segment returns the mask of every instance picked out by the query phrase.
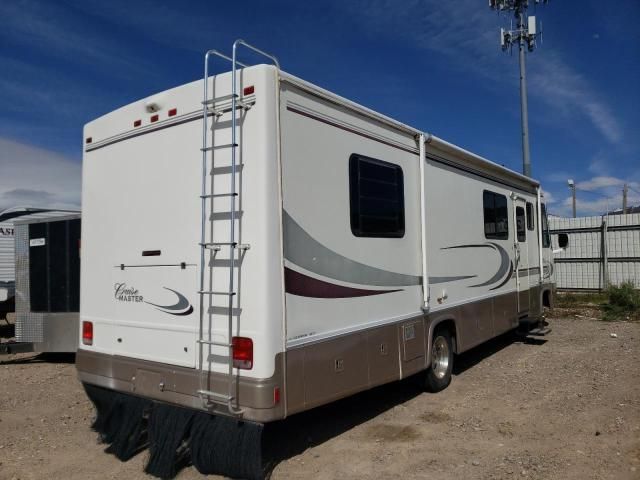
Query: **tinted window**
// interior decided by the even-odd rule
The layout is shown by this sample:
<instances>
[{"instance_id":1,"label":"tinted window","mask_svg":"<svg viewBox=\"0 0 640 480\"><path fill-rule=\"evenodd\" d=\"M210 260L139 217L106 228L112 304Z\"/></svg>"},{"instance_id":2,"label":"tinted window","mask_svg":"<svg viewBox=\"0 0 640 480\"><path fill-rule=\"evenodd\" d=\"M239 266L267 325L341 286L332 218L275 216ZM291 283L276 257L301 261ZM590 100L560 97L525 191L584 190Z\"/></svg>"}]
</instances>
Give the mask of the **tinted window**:
<instances>
[{"instance_id":1,"label":"tinted window","mask_svg":"<svg viewBox=\"0 0 640 480\"><path fill-rule=\"evenodd\" d=\"M483 191L483 198L484 222L485 237L491 239L508 239L508 215L507 200L506 196L487 191Z\"/></svg>"},{"instance_id":2,"label":"tinted window","mask_svg":"<svg viewBox=\"0 0 640 480\"><path fill-rule=\"evenodd\" d=\"M529 230L534 230L534 213L533 205L529 202L527 202L526 205L527 228Z\"/></svg>"},{"instance_id":3,"label":"tinted window","mask_svg":"<svg viewBox=\"0 0 640 480\"><path fill-rule=\"evenodd\" d=\"M516 207L516 224L517 238L518 242L526 242L525 217L525 211L523 207Z\"/></svg>"},{"instance_id":4,"label":"tinted window","mask_svg":"<svg viewBox=\"0 0 640 480\"><path fill-rule=\"evenodd\" d=\"M350 158L350 213L351 228L354 235L362 237L403 237L405 228L404 217L404 200L403 173L400 166L379 160L353 154Z\"/></svg>"}]
</instances>

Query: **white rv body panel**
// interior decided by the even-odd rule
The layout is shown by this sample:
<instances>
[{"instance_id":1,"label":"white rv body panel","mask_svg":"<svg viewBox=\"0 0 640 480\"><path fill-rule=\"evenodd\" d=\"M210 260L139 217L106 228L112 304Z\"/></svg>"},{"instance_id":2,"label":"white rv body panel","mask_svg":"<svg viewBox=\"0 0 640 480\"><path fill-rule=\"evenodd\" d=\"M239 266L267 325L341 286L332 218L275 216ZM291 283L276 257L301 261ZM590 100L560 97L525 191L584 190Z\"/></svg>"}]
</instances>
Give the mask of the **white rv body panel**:
<instances>
[{"instance_id":1,"label":"white rv body panel","mask_svg":"<svg viewBox=\"0 0 640 480\"><path fill-rule=\"evenodd\" d=\"M81 318L94 323L94 345L84 347L94 351L188 367L196 367L199 308L198 288L201 226L200 193L202 178L202 80L133 103L86 125L84 138L92 137L84 157L83 179L84 222L83 227ZM241 372L245 376L263 378L273 374L275 353L283 349L282 272L279 191L276 134L276 87L274 69L263 67L246 70L243 82L254 86L256 103L243 117L242 154L239 163L244 164L241 180L242 198L236 223L242 243L250 244L250 252L242 258L241 274L234 287L242 292L239 299L243 322L233 328L254 340L254 369ZM212 316L212 340L224 342L227 333L226 298L216 298L210 306L206 298L205 309L218 308ZM230 192L230 174L219 173L230 165L230 150L215 152L214 193ZM216 199L215 213L219 218L212 241L225 242L229 234L229 199ZM231 143L230 112L215 120L215 145ZM211 347L211 371L227 372L226 350L222 347ZM218 97L230 94L230 74L217 75L209 88ZM228 288L228 267L214 269L214 283L221 292ZM208 262L229 266L229 253L220 252ZM181 300L180 294L189 302L184 309L170 311L165 308ZM147 108L155 103L160 118L156 127ZM133 122L143 118L143 126L132 132ZM142 256L142 251L160 251L158 256ZM168 117L167 111L176 108L179 115ZM125 300L115 291L121 285Z\"/></svg>"},{"instance_id":2,"label":"white rv body panel","mask_svg":"<svg viewBox=\"0 0 640 480\"><path fill-rule=\"evenodd\" d=\"M416 148L415 141L409 136L387 126L310 95L290 84L285 83L281 99L283 194L283 213L314 241L350 262L415 278L420 275L420 254L419 193L413 180L418 178L418 164L411 150ZM414 316L420 312L421 286L416 282L413 286L391 294L360 297L326 299L287 294L287 345L291 347ZM404 172L406 230L403 238L356 238L350 229L348 160L352 152L400 164ZM288 250L309 248L302 238L292 238L292 245L288 245L285 231L285 266L315 278L350 287L371 288L371 284L363 285L335 275L320 275L287 257ZM373 289L388 290L390 286L380 283ZM318 264L328 260L311 258L309 262ZM403 146L403 150L390 145Z\"/></svg>"}]
</instances>

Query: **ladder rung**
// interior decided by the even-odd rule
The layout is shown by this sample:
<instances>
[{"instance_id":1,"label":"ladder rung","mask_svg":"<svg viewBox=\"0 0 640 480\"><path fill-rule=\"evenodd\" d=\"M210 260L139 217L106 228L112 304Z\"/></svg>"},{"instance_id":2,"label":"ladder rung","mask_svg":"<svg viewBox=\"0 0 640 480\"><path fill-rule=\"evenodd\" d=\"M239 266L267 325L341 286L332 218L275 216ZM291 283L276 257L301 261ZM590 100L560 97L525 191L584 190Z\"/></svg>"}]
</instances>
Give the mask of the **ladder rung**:
<instances>
[{"instance_id":1,"label":"ladder rung","mask_svg":"<svg viewBox=\"0 0 640 480\"><path fill-rule=\"evenodd\" d=\"M220 175L229 174L233 172L233 167L231 166L222 166L220 167L213 167L211 170L210 175ZM243 169L244 165L245 164L236 164L236 173L237 173Z\"/></svg>"},{"instance_id":2,"label":"ladder rung","mask_svg":"<svg viewBox=\"0 0 640 480\"><path fill-rule=\"evenodd\" d=\"M214 104L218 102L229 100L233 98L234 97L239 98L240 97L236 94L230 94L219 97L218 97L202 102L203 105L209 105Z\"/></svg>"},{"instance_id":3,"label":"ladder rung","mask_svg":"<svg viewBox=\"0 0 640 480\"><path fill-rule=\"evenodd\" d=\"M228 316L230 311L228 307L216 306L212 306L208 309L207 313L211 315L224 315ZM240 315L243 309L239 307L235 308L235 307L231 309L231 315L236 316Z\"/></svg>"},{"instance_id":4,"label":"ladder rung","mask_svg":"<svg viewBox=\"0 0 640 480\"><path fill-rule=\"evenodd\" d=\"M233 148L238 147L238 143L232 143L228 144L225 144L214 146L199 149L202 151L209 151L227 148Z\"/></svg>"},{"instance_id":5,"label":"ladder rung","mask_svg":"<svg viewBox=\"0 0 640 480\"><path fill-rule=\"evenodd\" d=\"M230 246L234 247L238 244L235 242L208 242L206 243L201 243L200 245L205 248L211 249L215 249L215 247Z\"/></svg>"},{"instance_id":6,"label":"ladder rung","mask_svg":"<svg viewBox=\"0 0 640 480\"><path fill-rule=\"evenodd\" d=\"M219 295L232 296L236 295L236 292L214 291L198 291L198 294L205 295Z\"/></svg>"},{"instance_id":7,"label":"ladder rung","mask_svg":"<svg viewBox=\"0 0 640 480\"><path fill-rule=\"evenodd\" d=\"M223 193L219 194L214 194L202 195L199 197L203 199L210 198L227 197L234 196L238 196L238 193Z\"/></svg>"},{"instance_id":8,"label":"ladder rung","mask_svg":"<svg viewBox=\"0 0 640 480\"><path fill-rule=\"evenodd\" d=\"M222 394L206 390L197 390L198 394L210 397L213 397L228 402L234 400L234 397L232 396Z\"/></svg>"},{"instance_id":9,"label":"ladder rung","mask_svg":"<svg viewBox=\"0 0 640 480\"><path fill-rule=\"evenodd\" d=\"M221 116L225 113L230 112L234 107L230 104L222 108L216 109L210 105L207 107L213 114L217 116ZM255 100L245 101L240 100L236 100L236 104L235 106L236 110L240 109L247 110L251 108L255 104ZM215 130L215 125L212 125L212 130Z\"/></svg>"},{"instance_id":10,"label":"ladder rung","mask_svg":"<svg viewBox=\"0 0 640 480\"><path fill-rule=\"evenodd\" d=\"M231 344L225 343L212 341L202 340L197 340L197 343L210 345L224 347L228 348L234 346Z\"/></svg>"}]
</instances>

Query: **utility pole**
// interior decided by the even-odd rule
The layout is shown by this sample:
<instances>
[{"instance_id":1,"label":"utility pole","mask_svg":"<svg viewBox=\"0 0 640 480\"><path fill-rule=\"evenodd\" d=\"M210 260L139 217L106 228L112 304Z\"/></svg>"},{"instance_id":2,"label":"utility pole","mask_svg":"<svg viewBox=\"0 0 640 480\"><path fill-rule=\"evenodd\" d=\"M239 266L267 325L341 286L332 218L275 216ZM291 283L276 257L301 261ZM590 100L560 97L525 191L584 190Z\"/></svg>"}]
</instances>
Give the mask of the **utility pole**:
<instances>
[{"instance_id":1,"label":"utility pole","mask_svg":"<svg viewBox=\"0 0 640 480\"><path fill-rule=\"evenodd\" d=\"M573 218L576 218L576 189L574 181L570 178L567 182L570 189L571 189L572 193L572 210Z\"/></svg>"},{"instance_id":2,"label":"utility pole","mask_svg":"<svg viewBox=\"0 0 640 480\"><path fill-rule=\"evenodd\" d=\"M627 213L627 203L628 189L628 185L625 183L623 187L622 194L623 192L622 203L622 213L625 214Z\"/></svg>"},{"instance_id":3,"label":"utility pole","mask_svg":"<svg viewBox=\"0 0 640 480\"><path fill-rule=\"evenodd\" d=\"M526 69L525 48L532 53L536 46L536 37L540 35L537 31L535 16L530 16L525 23L525 14L530 0L489 0L490 7L498 12L507 11L513 11L516 21L516 29L506 30L501 27L500 40L503 51L511 48L513 44L517 43L519 51L520 89L521 117L523 173L526 177L531 177L531 167L529 141L528 112L526 77ZM546 4L548 0L533 0L535 4L542 2Z\"/></svg>"}]
</instances>

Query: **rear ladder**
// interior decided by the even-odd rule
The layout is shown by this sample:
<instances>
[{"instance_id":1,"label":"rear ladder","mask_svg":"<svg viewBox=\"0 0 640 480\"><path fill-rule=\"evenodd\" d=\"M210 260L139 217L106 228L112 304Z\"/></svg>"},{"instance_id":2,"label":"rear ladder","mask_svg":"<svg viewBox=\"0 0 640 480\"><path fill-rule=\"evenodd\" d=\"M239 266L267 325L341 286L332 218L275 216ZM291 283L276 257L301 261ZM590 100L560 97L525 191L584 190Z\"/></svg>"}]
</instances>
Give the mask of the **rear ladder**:
<instances>
[{"instance_id":1,"label":"rear ladder","mask_svg":"<svg viewBox=\"0 0 640 480\"><path fill-rule=\"evenodd\" d=\"M238 131L237 112L244 114L256 101L247 101L238 94L237 75L238 66L244 68L248 66L236 60L238 46L243 46L256 53L270 59L279 71L279 61L273 56L240 40L234 41L231 58L215 50L208 51L205 56L204 74L202 156L201 214L200 265L199 295L200 299L199 330L197 339L199 388L197 392L207 409L219 405L224 405L232 415L239 415L243 411L238 404L237 395L239 376L234 374L233 355L233 318L235 310L239 321L238 293L235 288L235 267L239 267L242 255L250 248L249 244L238 243L236 224L238 216L237 204L242 192L237 190L236 179L243 166L237 163L239 156ZM208 91L209 62L212 55L232 63L232 94L210 99ZM226 363L227 367L227 392L215 392L210 385L210 367L213 355L211 351L215 346L227 349ZM215 170L214 152L231 149L230 182L230 192L213 193ZM227 242L214 242L214 200L229 198L229 238ZM227 296L226 318L226 341L213 341L213 316L216 309L213 305L214 297ZM228 288L216 290L213 286L215 258L223 249L229 249ZM216 145L213 142L217 121L227 112L231 112L231 143ZM214 117L210 133L208 126L208 117ZM211 174L208 178L209 152L211 159ZM205 297L209 299L207 311L205 316ZM205 345L210 353L204 358ZM208 285L204 280L208 272ZM205 319L208 327L205 333ZM212 144L208 145L211 134ZM209 204L209 216L206 212Z\"/></svg>"}]
</instances>

